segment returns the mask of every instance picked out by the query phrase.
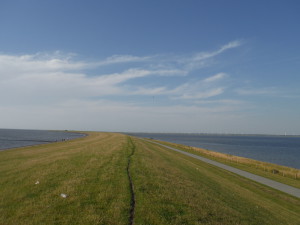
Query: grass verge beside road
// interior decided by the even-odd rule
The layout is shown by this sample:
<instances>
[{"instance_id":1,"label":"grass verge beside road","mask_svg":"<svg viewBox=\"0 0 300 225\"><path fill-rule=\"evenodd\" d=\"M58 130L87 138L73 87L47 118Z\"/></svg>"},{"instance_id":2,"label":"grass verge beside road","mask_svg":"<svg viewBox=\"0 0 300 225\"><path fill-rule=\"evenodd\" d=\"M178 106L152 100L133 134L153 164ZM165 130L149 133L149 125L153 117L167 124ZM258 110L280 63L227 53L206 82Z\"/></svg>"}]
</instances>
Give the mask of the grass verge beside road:
<instances>
[{"instance_id":1,"label":"grass verge beside road","mask_svg":"<svg viewBox=\"0 0 300 225\"><path fill-rule=\"evenodd\" d=\"M137 224L298 224L300 221L299 215L300 211L300 200L252 181L202 162L198 160L167 149L163 147L138 139L134 139L136 147L135 156L132 167L134 180L136 189L136 220Z\"/></svg>"},{"instance_id":2,"label":"grass verge beside road","mask_svg":"<svg viewBox=\"0 0 300 225\"><path fill-rule=\"evenodd\" d=\"M298 188L300 188L300 170L298 169L288 167L274 164L255 160L247 158L216 152L200 148L182 145L168 142L154 140L156 142L194 154L208 158L245 171L261 176Z\"/></svg>"}]
</instances>

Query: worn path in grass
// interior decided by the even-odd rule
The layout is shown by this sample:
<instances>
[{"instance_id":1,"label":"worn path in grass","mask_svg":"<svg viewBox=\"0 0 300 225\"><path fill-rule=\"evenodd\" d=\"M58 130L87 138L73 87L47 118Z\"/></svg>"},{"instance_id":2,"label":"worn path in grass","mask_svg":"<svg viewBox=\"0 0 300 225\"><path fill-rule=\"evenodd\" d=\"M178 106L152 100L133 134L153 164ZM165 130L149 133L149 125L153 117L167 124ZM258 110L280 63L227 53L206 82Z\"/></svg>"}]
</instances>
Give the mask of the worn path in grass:
<instances>
[{"instance_id":1,"label":"worn path in grass","mask_svg":"<svg viewBox=\"0 0 300 225\"><path fill-rule=\"evenodd\" d=\"M148 141L164 147L169 149L186 155L200 160L202 161L213 165L229 171L234 173L252 180L270 187L281 191L296 197L300 198L300 189L278 182L247 172L227 165L208 159L197 155L180 150L169 146L165 145L152 141L146 140Z\"/></svg>"},{"instance_id":2,"label":"worn path in grass","mask_svg":"<svg viewBox=\"0 0 300 225\"><path fill-rule=\"evenodd\" d=\"M128 140L128 148L131 149L131 152L129 156L128 157L127 171L129 182L131 198L130 203L130 210L129 225L135 224L134 223L135 205L136 199L135 201L135 197L134 186L132 176L130 170L131 163L131 159L133 156L135 152L135 146L132 141L130 137Z\"/></svg>"}]
</instances>

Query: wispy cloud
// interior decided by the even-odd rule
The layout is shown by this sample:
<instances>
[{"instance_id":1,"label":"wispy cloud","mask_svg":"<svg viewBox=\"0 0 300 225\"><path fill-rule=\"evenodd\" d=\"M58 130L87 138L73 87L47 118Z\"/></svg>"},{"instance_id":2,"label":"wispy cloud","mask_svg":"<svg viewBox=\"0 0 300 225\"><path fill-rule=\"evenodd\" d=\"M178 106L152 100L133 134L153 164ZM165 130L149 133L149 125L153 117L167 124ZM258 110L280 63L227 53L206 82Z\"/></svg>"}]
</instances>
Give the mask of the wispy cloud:
<instances>
[{"instance_id":1,"label":"wispy cloud","mask_svg":"<svg viewBox=\"0 0 300 225\"><path fill-rule=\"evenodd\" d=\"M38 53L33 55L14 55L0 54L0 73L10 74L13 76L15 76L26 73L43 72L64 71L77 70L82 69L88 67L87 63L79 61L75 62L71 60L69 55L62 56L55 53L52 55L47 54L43 54Z\"/></svg>"},{"instance_id":2,"label":"wispy cloud","mask_svg":"<svg viewBox=\"0 0 300 225\"><path fill-rule=\"evenodd\" d=\"M5 68L5 72L11 71L15 73L16 71L20 73L40 71L46 72L53 71L77 71L83 69L92 69L110 65L134 63L145 63L143 65L144 69L153 70L160 72L160 75L186 75L193 70L198 68L196 65L206 65L206 59L212 58L230 49L238 47L243 43L240 41L233 41L221 47L217 50L209 52L200 52L190 56L174 55L173 56L167 55L138 56L128 55L113 55L103 60L93 61L77 61L73 58L77 55L73 53L63 53L59 51L52 53L38 53L30 55L18 55L0 54L0 69L1 73ZM149 65L151 65L151 69Z\"/></svg>"},{"instance_id":3,"label":"wispy cloud","mask_svg":"<svg viewBox=\"0 0 300 225\"><path fill-rule=\"evenodd\" d=\"M218 50L210 52L203 52L196 54L193 58L194 61L199 61L214 57L220 54L229 49L235 48L240 46L242 43L242 42L237 40L229 43L219 48Z\"/></svg>"},{"instance_id":4,"label":"wispy cloud","mask_svg":"<svg viewBox=\"0 0 300 225\"><path fill-rule=\"evenodd\" d=\"M176 86L170 87L167 84L156 87L148 88L143 87L139 87L133 92L129 92L128 94L151 95L163 95L168 97L174 100L188 100L205 99L223 94L226 89L224 86L220 86L217 82L229 76L224 73L220 73L206 78L205 79L192 82L187 82L180 84Z\"/></svg>"},{"instance_id":5,"label":"wispy cloud","mask_svg":"<svg viewBox=\"0 0 300 225\"><path fill-rule=\"evenodd\" d=\"M221 47L217 50L208 52L203 52L197 53L191 57L186 59L182 60L186 65L185 67L189 70L192 70L203 67L203 66L207 65L207 60L217 56L226 51L230 49L236 48L242 45L243 44L242 41L236 40L237 41L230 42L227 44Z\"/></svg>"},{"instance_id":6,"label":"wispy cloud","mask_svg":"<svg viewBox=\"0 0 300 225\"><path fill-rule=\"evenodd\" d=\"M224 73L219 73L217 74L216 74L210 77L204 79L204 82L209 83L224 79L224 78L228 76Z\"/></svg>"},{"instance_id":7,"label":"wispy cloud","mask_svg":"<svg viewBox=\"0 0 300 225\"><path fill-rule=\"evenodd\" d=\"M161 96L168 101L168 105L181 104L197 104L196 101L209 100L212 98L221 97L227 91L226 80L229 75L221 71L213 75L205 74L191 75L197 68L190 68L190 64L196 63L199 65L207 59L218 55L227 50L238 47L241 43L237 41L228 43L215 51L186 56L178 55L169 56L163 55L144 56L122 55L114 55L103 60L96 60L92 61L77 60L76 54L65 54L61 52L20 55L0 54L0 100L3 107L26 106L35 107L59 107L70 102L96 102L113 98L117 102L121 102L116 99L129 100L133 95L137 100L137 104L143 105L141 98L149 96ZM215 105L220 104L220 102L215 102ZM113 71L108 73L102 71Z\"/></svg>"},{"instance_id":8,"label":"wispy cloud","mask_svg":"<svg viewBox=\"0 0 300 225\"><path fill-rule=\"evenodd\" d=\"M141 57L129 55L114 55L110 57L109 57L102 61L99 61L99 62L95 64L99 66L105 65L118 64L123 63L140 62L147 61L154 57L153 56L149 56Z\"/></svg>"},{"instance_id":9,"label":"wispy cloud","mask_svg":"<svg viewBox=\"0 0 300 225\"><path fill-rule=\"evenodd\" d=\"M186 100L195 99L204 99L220 95L221 94L224 92L224 88L213 88L215 89L210 89L203 91L198 91L194 92L192 91L188 91L179 96L175 97L172 98L174 99L182 99Z\"/></svg>"},{"instance_id":10,"label":"wispy cloud","mask_svg":"<svg viewBox=\"0 0 300 225\"><path fill-rule=\"evenodd\" d=\"M251 82L240 84L241 78L236 79L235 74L226 71L226 67L219 67L217 63L223 59L221 55L227 53L233 54L231 50L238 48L243 45L243 41L234 41L208 51L200 51L196 53L176 54L163 54L139 56L131 55L115 55L102 59L84 60L75 54L58 52L17 55L11 54L0 54L0 97L1 127L10 127L12 123L17 128L63 129L67 127L71 129L88 129L121 130L126 131L131 130L150 131L157 131L157 127L169 127L166 131L183 132L199 131L199 124L208 129L214 126L217 131L221 124L225 127L231 127L233 123L245 123L247 111L263 112L255 109L265 106L261 97L274 98L280 97L289 98L288 104L292 104L290 111L295 114L299 108L296 103L299 98L299 91L295 89L290 90L273 87L264 87L264 83L255 86ZM261 126L260 121L256 123L252 113L253 122L247 122L247 126ZM278 113L278 119L283 114ZM188 127L185 131L182 127Z\"/></svg>"},{"instance_id":11,"label":"wispy cloud","mask_svg":"<svg viewBox=\"0 0 300 225\"><path fill-rule=\"evenodd\" d=\"M118 123L118 126L110 128L115 131L122 123L124 130L139 123L155 130L155 122L165 123L171 130L175 120L177 128L186 123L195 127L193 121L201 117L201 123L209 125L208 120L215 120L215 116L219 113L226 119L233 115L238 115L241 108L245 108L245 102L241 100L245 95L272 94L273 89L264 90L251 88L238 89L234 92L229 81L234 79L233 75L216 67L211 70L200 70L201 66L207 66L219 55L242 45L242 41L234 41L220 47L216 50L183 55L167 55L159 54L151 56L115 55L99 60L79 60L75 54L66 54L59 52L45 54L41 53L26 55L0 54L0 107L1 115L8 124L14 120L28 128L26 121L35 121L43 127L59 128L58 125L63 124L61 128L70 120L68 125L71 129L74 122L93 129L94 124L105 124L106 128ZM157 101L152 101L152 96L156 97ZM122 111L122 119L118 118ZM73 129L79 129L75 125ZM212 73L206 71L217 71ZM99 129L98 125L95 129Z\"/></svg>"},{"instance_id":12,"label":"wispy cloud","mask_svg":"<svg viewBox=\"0 0 300 225\"><path fill-rule=\"evenodd\" d=\"M137 87L136 90L133 91L129 94L136 95L152 95L150 96L159 95L164 95L170 92L169 91L167 88L167 87L162 86L160 87L149 88L143 87Z\"/></svg>"},{"instance_id":13,"label":"wispy cloud","mask_svg":"<svg viewBox=\"0 0 300 225\"><path fill-rule=\"evenodd\" d=\"M129 69L129 70L119 73L110 74L97 76L98 77L88 78L87 79L87 80L91 80L100 84L108 85L112 85L122 83L127 81L131 79L140 78L148 76L154 74L155 72L147 70L137 69Z\"/></svg>"},{"instance_id":14,"label":"wispy cloud","mask_svg":"<svg viewBox=\"0 0 300 225\"><path fill-rule=\"evenodd\" d=\"M235 90L236 93L241 96L251 96L255 97L259 96L272 98L276 97L277 98L283 98L296 99L300 98L300 94L298 90L297 91L283 88L275 87L256 88L252 88L246 87L248 88L239 88Z\"/></svg>"},{"instance_id":15,"label":"wispy cloud","mask_svg":"<svg viewBox=\"0 0 300 225\"><path fill-rule=\"evenodd\" d=\"M168 92L172 94L172 98L175 99L187 100L196 99L205 99L223 94L226 88L225 88L222 83L221 86L216 84L216 81L223 79L227 76L225 73L221 73L214 75L198 81L196 82L187 82L183 84L178 86L172 90Z\"/></svg>"}]
</instances>

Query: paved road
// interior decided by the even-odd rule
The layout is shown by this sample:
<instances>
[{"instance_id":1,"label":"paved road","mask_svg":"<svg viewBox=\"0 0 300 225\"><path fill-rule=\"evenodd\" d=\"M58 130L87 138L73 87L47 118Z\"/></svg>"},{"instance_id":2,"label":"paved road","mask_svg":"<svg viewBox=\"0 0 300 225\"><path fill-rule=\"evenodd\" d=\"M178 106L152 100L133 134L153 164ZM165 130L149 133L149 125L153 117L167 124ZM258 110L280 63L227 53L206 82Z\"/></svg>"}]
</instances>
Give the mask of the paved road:
<instances>
[{"instance_id":1,"label":"paved road","mask_svg":"<svg viewBox=\"0 0 300 225\"><path fill-rule=\"evenodd\" d=\"M241 170L221 163L202 157L194 154L179 150L156 142L144 139L142 139L147 141L164 147L169 149L183 154L213 165L221 168L252 180L257 182L268 186L277 190L279 190L288 194L292 195L292 196L300 198L300 189L269 179Z\"/></svg>"}]
</instances>

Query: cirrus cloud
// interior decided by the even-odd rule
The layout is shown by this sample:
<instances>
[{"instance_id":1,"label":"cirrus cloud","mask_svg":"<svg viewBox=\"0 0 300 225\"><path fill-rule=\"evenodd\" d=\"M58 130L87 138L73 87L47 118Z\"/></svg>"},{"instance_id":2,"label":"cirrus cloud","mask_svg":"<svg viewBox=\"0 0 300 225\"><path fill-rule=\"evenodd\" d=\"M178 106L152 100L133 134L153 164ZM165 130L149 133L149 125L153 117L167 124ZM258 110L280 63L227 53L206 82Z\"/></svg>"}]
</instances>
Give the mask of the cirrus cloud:
<instances>
[{"instance_id":1,"label":"cirrus cloud","mask_svg":"<svg viewBox=\"0 0 300 225\"><path fill-rule=\"evenodd\" d=\"M197 112L203 114L209 112L224 113L237 108L223 100L216 101L217 97L222 98L227 89L226 80L230 75L221 71L214 74L206 74L198 70L200 65L208 65L206 60L211 59L230 49L240 46L240 41L231 42L212 52L203 52L188 56L179 55L171 57L163 55L145 56L121 55L114 55L101 60L88 61L76 60L76 55L57 52L44 54L40 53L29 55L18 55L0 54L0 97L2 114L6 121L11 121L10 117L21 123L17 116L22 114L29 118L30 110L58 118L58 122L67 121L66 114L74 121L76 117L81 118L81 114L90 115L90 120L96 120L97 114L107 117L116 117L120 110L130 118L130 113L141 121L145 117L137 113L146 114L151 111L161 120L163 115L172 114L177 120L180 116L189 114L196 116ZM144 100L158 95L165 100L166 105L154 105L145 108ZM198 101L212 101L209 106L199 106ZM130 104L132 98L136 99L134 104ZM102 72L109 67L111 72ZM171 110L177 110L176 114ZM152 104L159 104L153 101Z\"/></svg>"}]
</instances>

